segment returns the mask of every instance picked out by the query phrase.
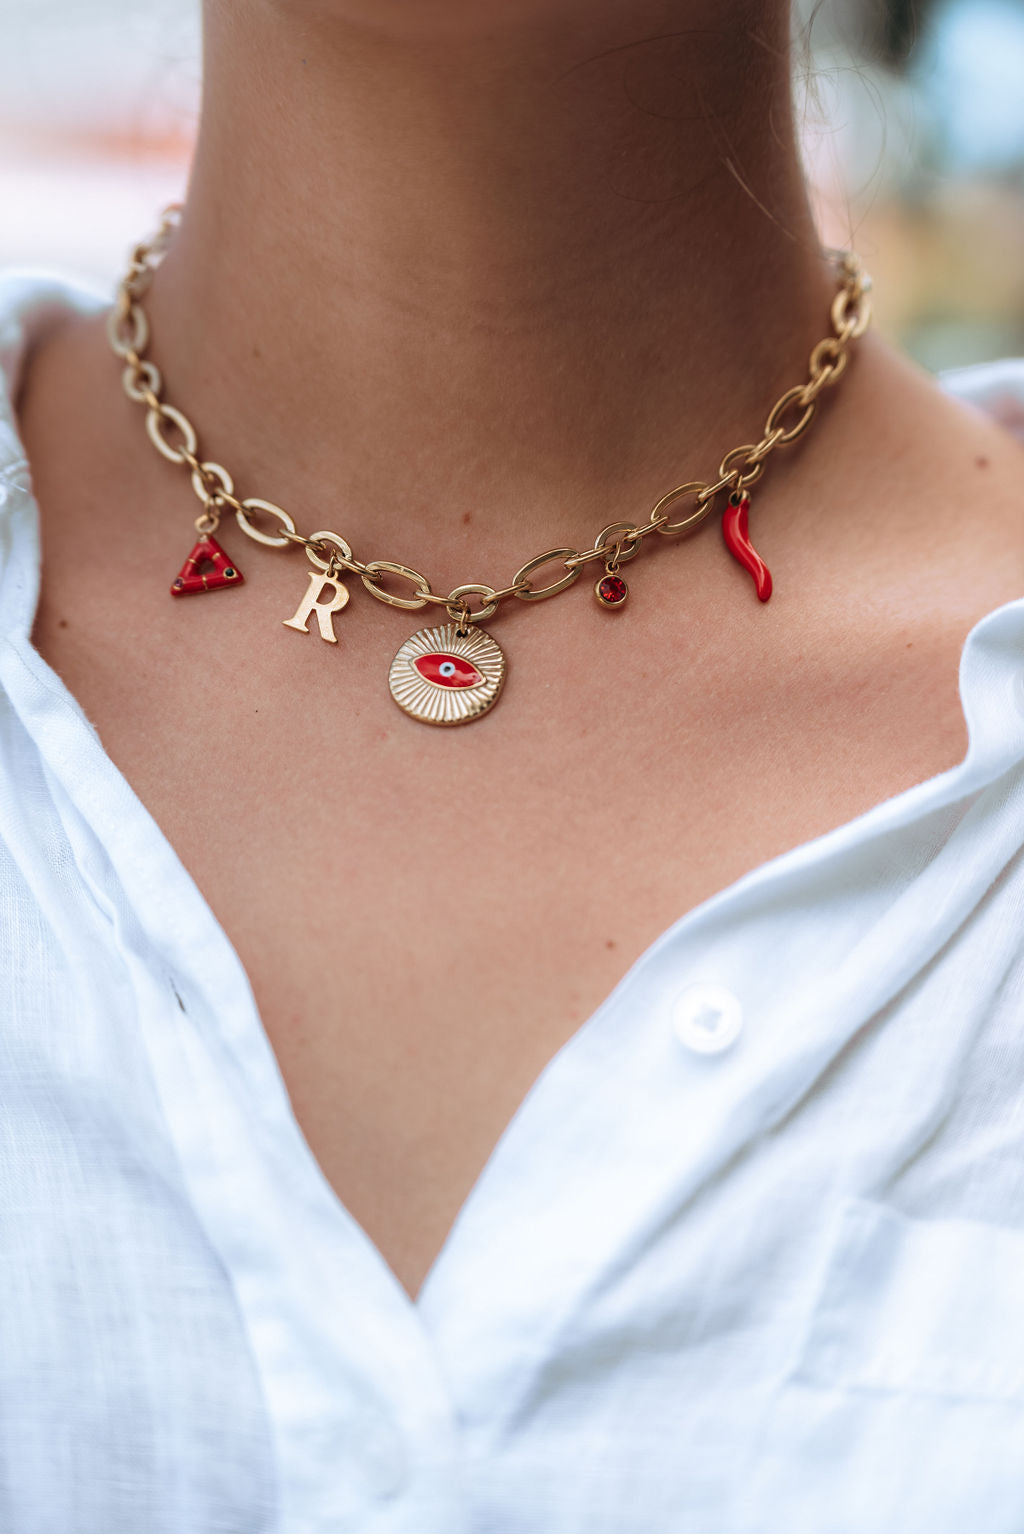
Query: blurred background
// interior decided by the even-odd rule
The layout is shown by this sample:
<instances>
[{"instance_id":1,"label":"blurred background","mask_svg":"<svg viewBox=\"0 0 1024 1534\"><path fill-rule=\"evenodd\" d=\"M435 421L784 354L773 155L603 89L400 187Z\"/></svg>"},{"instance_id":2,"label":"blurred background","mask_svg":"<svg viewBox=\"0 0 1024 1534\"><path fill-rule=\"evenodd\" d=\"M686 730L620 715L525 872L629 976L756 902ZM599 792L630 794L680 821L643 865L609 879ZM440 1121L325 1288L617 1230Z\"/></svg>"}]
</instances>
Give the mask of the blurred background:
<instances>
[{"instance_id":1,"label":"blurred background","mask_svg":"<svg viewBox=\"0 0 1024 1534\"><path fill-rule=\"evenodd\" d=\"M797 98L823 232L829 244L855 243L875 276L878 323L930 370L1024 352L1024 0L795 0ZM0 264L56 268L104 291L111 289L129 246L152 227L157 210L184 190L199 93L198 0L0 0Z\"/></svg>"}]
</instances>

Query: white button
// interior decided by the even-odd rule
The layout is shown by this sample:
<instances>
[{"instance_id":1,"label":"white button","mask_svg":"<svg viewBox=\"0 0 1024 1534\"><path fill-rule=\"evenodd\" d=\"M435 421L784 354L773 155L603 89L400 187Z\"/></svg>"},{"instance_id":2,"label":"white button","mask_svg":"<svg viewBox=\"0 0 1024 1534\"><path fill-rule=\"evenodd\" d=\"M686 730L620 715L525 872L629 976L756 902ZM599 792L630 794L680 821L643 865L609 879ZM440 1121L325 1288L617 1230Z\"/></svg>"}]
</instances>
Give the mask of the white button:
<instances>
[{"instance_id":1,"label":"white button","mask_svg":"<svg viewBox=\"0 0 1024 1534\"><path fill-rule=\"evenodd\" d=\"M742 1006L737 996L725 987L709 983L697 983L680 992L673 1006L673 1025L678 1038L689 1049L700 1054L714 1054L724 1051L734 1044L742 1029L743 1021Z\"/></svg>"}]
</instances>

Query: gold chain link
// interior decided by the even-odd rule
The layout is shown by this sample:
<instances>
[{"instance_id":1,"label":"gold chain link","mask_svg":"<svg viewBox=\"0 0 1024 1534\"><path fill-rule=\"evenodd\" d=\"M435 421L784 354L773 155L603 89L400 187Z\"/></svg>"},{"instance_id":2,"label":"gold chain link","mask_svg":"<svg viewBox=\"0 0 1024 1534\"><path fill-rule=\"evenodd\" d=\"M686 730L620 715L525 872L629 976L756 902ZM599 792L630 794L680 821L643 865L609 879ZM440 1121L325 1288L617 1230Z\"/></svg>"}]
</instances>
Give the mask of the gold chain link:
<instances>
[{"instance_id":1,"label":"gold chain link","mask_svg":"<svg viewBox=\"0 0 1024 1534\"><path fill-rule=\"evenodd\" d=\"M279 548L302 544L316 566L333 575L347 571L360 576L367 591L383 604L416 610L430 603L445 607L459 626L492 617L499 604L514 597L527 602L554 596L574 583L585 564L597 560L616 566L640 552L642 541L655 532L668 538L690 533L706 519L722 491L741 492L759 480L771 453L800 439L814 421L821 393L842 378L849 361L851 343L863 335L871 319L870 279L853 252L836 252L840 281L829 312L833 333L819 341L811 352L806 382L787 389L769 410L760 440L731 449L720 462L717 479L686 481L658 498L645 523L616 522L602 529L589 549L558 548L539 554L522 565L508 585L497 589L482 583L464 583L445 595L435 592L426 576L403 564L386 560L359 561L342 535L323 530L308 537L298 532L293 518L283 507L256 497L238 499L229 470L201 456L196 429L182 411L164 400L161 371L144 356L149 342L149 322L141 301L178 225L182 207L173 203L165 210L155 235L134 247L107 321L110 346L123 366L122 383L127 397L145 407L145 425L153 445L164 458L189 470L193 490L204 506L195 524L200 531L214 532L224 511L233 512L243 532L265 546ZM548 563L560 565L564 573L537 589L528 577ZM414 589L410 596L398 596L384 587L384 576L408 581ZM693 500L693 510L674 519L670 510L677 501ZM252 521L252 514L274 519L278 525L269 533ZM472 594L481 597L481 606L474 612L466 599Z\"/></svg>"}]
</instances>

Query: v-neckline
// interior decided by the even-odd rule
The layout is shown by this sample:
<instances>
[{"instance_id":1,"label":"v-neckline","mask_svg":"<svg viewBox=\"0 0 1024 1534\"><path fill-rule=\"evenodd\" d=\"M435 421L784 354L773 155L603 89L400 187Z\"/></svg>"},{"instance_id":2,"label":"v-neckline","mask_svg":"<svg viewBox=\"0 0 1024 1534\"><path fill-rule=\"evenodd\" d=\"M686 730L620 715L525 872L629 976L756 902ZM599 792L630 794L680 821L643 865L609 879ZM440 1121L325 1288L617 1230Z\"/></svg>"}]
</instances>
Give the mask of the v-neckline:
<instances>
[{"instance_id":1,"label":"v-neckline","mask_svg":"<svg viewBox=\"0 0 1024 1534\"><path fill-rule=\"evenodd\" d=\"M228 934L162 829L107 752L74 696L32 643L31 634L41 578L39 507L27 482L23 488L21 546L9 551L9 562L22 562L21 579L34 583L34 589L19 591L21 616L6 636L25 667L61 710L64 736L85 733L75 746L91 750L100 773L89 783L65 784L72 798L86 801L87 817L105 845L123 853L114 870L129 894L137 898L140 922L157 950L161 951L161 925L169 911L186 913L186 924L201 950L217 956L216 981L204 980L212 1016L232 1019L230 1047L247 1073L256 1068L261 1079L249 1084L277 1127L288 1124L293 1178L328 1218L345 1227L384 1288L398 1296L402 1308L421 1323L441 1309L445 1292L452 1290L465 1233L488 1202L489 1188L529 1130L537 1100L549 1093L568 1062L589 1051L645 974L664 951L682 940L690 930L752 890L821 859L971 791L972 769L982 767L977 718L972 716L964 684L966 668L983 632L1015 608L1024 616L1024 597L1002 604L980 618L965 636L960 655L960 704L968 729L969 747L961 762L886 798L851 819L760 864L682 914L650 942L608 994L545 1064L496 1140L455 1217L415 1296L410 1296L375 1243L327 1179L298 1122L246 969ZM141 870L132 867L130 818L134 814L141 843L158 851L160 867ZM8 478L29 465L22 449L22 458L0 466ZM70 286L63 288L67 300L81 308L81 296ZM1022 693L1019 753L1024 755L1024 689ZM8 425L19 443L12 409Z\"/></svg>"},{"instance_id":2,"label":"v-neckline","mask_svg":"<svg viewBox=\"0 0 1024 1534\"><path fill-rule=\"evenodd\" d=\"M164 832L105 749L74 696L24 634L10 640L34 678L63 707L65 728L85 734L102 767L101 793L90 793L90 820L106 845L135 839L125 811L130 804L143 844L159 848L161 868L152 870L146 907L139 911L141 923L159 948L159 911L188 910L190 929L201 936L204 951L219 956L215 968L221 979L232 974L229 1012L243 1031L232 1039L251 1067L255 1052L271 1065L274 1082L273 1120L290 1122L297 1173L307 1184L317 1183L341 1221L350 1228L384 1281L417 1316L433 1310L436 1291L448 1285L449 1270L457 1266L461 1235L487 1197L498 1166L515 1153L516 1140L528 1134L533 1105L568 1061L586 1050L628 999L638 980L664 951L680 941L690 930L752 890L841 851L845 844L856 843L971 792L972 747L959 763L882 800L855 817L760 864L676 918L641 953L607 995L544 1065L497 1139L455 1217L415 1296L410 1296L374 1242L327 1179L298 1122L246 970L231 939ZM974 625L963 643L961 667L981 630L1015 608L1024 615L1024 598L994 608ZM266 1101L266 1073L252 1097ZM1024 686L1021 690L1021 750L1024 754ZM38 506L26 488L30 514L38 522Z\"/></svg>"}]
</instances>

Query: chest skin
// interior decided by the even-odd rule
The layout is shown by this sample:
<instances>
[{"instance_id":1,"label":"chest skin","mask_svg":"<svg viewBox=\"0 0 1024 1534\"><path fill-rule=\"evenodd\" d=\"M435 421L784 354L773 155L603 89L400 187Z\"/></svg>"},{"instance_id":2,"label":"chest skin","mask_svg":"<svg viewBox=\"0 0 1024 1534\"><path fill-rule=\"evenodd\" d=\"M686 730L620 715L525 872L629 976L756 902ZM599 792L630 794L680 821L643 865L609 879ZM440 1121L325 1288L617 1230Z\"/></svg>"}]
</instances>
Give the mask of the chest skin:
<instances>
[{"instance_id":1,"label":"chest skin","mask_svg":"<svg viewBox=\"0 0 1024 1534\"><path fill-rule=\"evenodd\" d=\"M819 448L767 478L751 509L751 535L774 572L776 593L762 606L712 524L684 545L660 546L625 568L631 594L622 612L602 611L583 579L550 603L520 604L490 628L510 661L504 692L488 716L460 729L431 729L402 715L387 693L388 664L401 642L434 617L382 608L357 588L334 620L337 646L285 626L308 587L305 557L260 550L226 522L218 535L245 574L244 587L172 600L167 590L191 543L192 496L154 471L137 420L102 390L69 432L62 401L99 343L85 323L37 353L19 412L43 524L44 574L34 641L96 723L106 748L180 855L243 960L302 1129L327 1178L411 1294L416 1292L490 1151L538 1074L664 928L747 871L961 760L967 742L957 694L957 663L965 635L981 615L1024 592L1024 556L1015 501L1021 452L1007 436L941 399L882 350L865 356ZM841 472L847 440L876 444Z\"/></svg>"}]
</instances>

